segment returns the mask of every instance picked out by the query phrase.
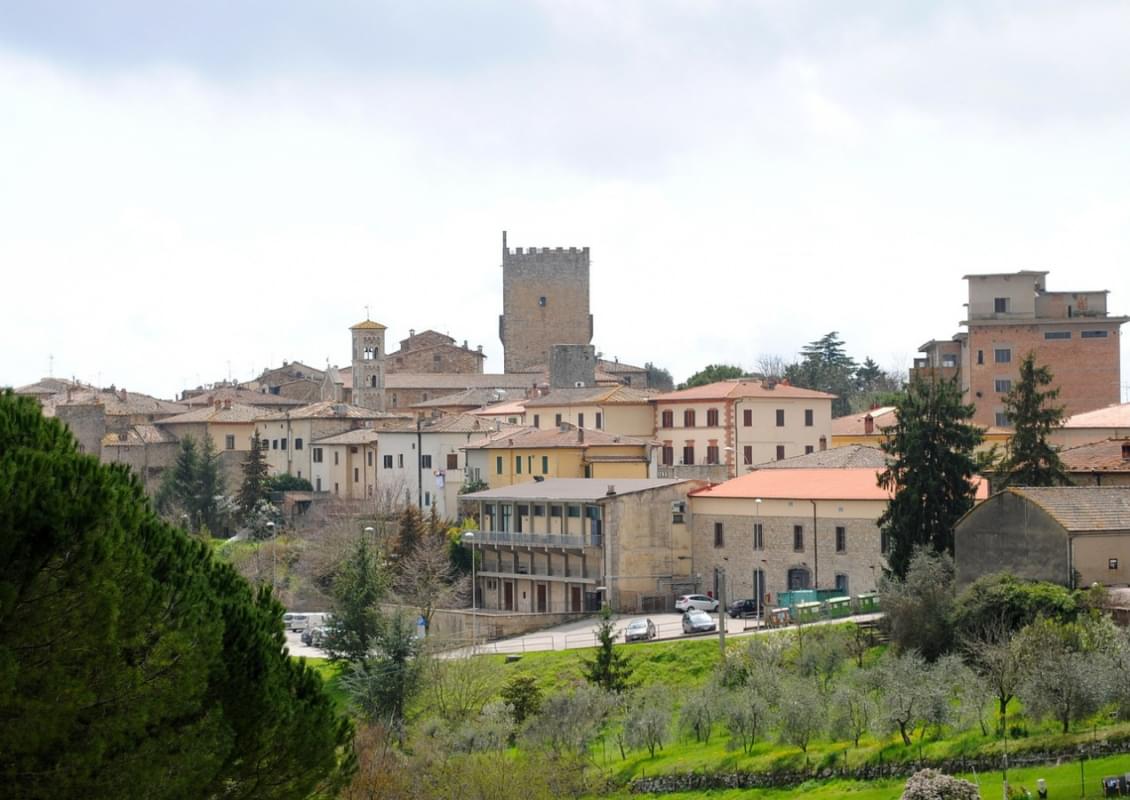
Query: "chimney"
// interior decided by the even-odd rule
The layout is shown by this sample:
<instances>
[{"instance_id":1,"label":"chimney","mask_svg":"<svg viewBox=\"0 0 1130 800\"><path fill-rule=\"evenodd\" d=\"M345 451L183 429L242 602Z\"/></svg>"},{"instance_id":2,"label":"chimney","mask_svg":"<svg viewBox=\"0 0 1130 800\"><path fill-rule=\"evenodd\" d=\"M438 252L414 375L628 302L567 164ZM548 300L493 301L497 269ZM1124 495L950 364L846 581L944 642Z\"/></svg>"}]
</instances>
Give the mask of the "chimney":
<instances>
[{"instance_id":1,"label":"chimney","mask_svg":"<svg viewBox=\"0 0 1130 800\"><path fill-rule=\"evenodd\" d=\"M223 404L224 409L226 410L230 410L231 408L232 402L230 398L228 399L224 399Z\"/></svg>"},{"instance_id":2,"label":"chimney","mask_svg":"<svg viewBox=\"0 0 1130 800\"><path fill-rule=\"evenodd\" d=\"M763 388L769 390L773 390L777 384L777 378L773 376L769 376L762 384Z\"/></svg>"},{"instance_id":3,"label":"chimney","mask_svg":"<svg viewBox=\"0 0 1130 800\"><path fill-rule=\"evenodd\" d=\"M1123 442L1121 446L1121 456L1124 461L1130 461L1130 442Z\"/></svg>"},{"instance_id":4,"label":"chimney","mask_svg":"<svg viewBox=\"0 0 1130 800\"><path fill-rule=\"evenodd\" d=\"M606 496L612 497L616 495L616 491L615 486L610 484L607 488L606 492Z\"/></svg>"},{"instance_id":5,"label":"chimney","mask_svg":"<svg viewBox=\"0 0 1130 800\"><path fill-rule=\"evenodd\" d=\"M867 413L863 418L864 426L864 432L866 435L870 435L874 433L874 420L871 414Z\"/></svg>"},{"instance_id":6,"label":"chimney","mask_svg":"<svg viewBox=\"0 0 1130 800\"><path fill-rule=\"evenodd\" d=\"M482 353L483 351L483 347L480 343L478 346L477 344L477 351L478 353Z\"/></svg>"},{"instance_id":7,"label":"chimney","mask_svg":"<svg viewBox=\"0 0 1130 800\"><path fill-rule=\"evenodd\" d=\"M411 338L415 336L415 331L414 329L410 329L409 332L409 337Z\"/></svg>"},{"instance_id":8,"label":"chimney","mask_svg":"<svg viewBox=\"0 0 1130 800\"><path fill-rule=\"evenodd\" d=\"M119 392L119 399L123 402L127 402L128 396L126 389L122 388Z\"/></svg>"},{"instance_id":9,"label":"chimney","mask_svg":"<svg viewBox=\"0 0 1130 800\"><path fill-rule=\"evenodd\" d=\"M222 406L222 402L218 399L213 399L214 410L221 410Z\"/></svg>"}]
</instances>

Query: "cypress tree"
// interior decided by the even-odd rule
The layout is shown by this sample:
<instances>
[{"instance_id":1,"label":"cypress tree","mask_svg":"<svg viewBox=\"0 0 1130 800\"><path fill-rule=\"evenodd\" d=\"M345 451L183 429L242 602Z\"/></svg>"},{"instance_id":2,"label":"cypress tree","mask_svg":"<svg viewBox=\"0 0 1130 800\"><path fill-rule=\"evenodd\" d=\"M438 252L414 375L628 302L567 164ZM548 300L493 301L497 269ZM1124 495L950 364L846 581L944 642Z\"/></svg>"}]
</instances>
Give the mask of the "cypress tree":
<instances>
[{"instance_id":1,"label":"cypress tree","mask_svg":"<svg viewBox=\"0 0 1130 800\"><path fill-rule=\"evenodd\" d=\"M879 479L879 485L895 492L878 523L889 544L888 565L890 570L900 578L904 577L915 548L921 546L940 552L953 553L953 524L973 505L975 489L973 481L976 467L973 452L984 436L971 422L975 407L961 403L961 392L954 380L927 380L916 377L896 407L896 423L881 446L888 457L888 466Z\"/></svg>"},{"instance_id":2,"label":"cypress tree","mask_svg":"<svg viewBox=\"0 0 1130 800\"><path fill-rule=\"evenodd\" d=\"M1008 393L1004 401L1005 410L1015 430L1008 443L1005 456L998 469L1000 489L1010 485L1025 486L1045 486L1068 485L1070 481L1056 450L1049 442L1049 434L1063 423L1064 407L1054 404L1059 394L1059 388L1051 388L1053 377L1047 366L1036 366L1034 354L1029 353L1020 364L1019 380Z\"/></svg>"},{"instance_id":3,"label":"cypress tree","mask_svg":"<svg viewBox=\"0 0 1130 800\"><path fill-rule=\"evenodd\" d=\"M256 430L253 438L247 460L243 463L242 468L243 479L238 494L237 501L243 520L254 512L261 502L268 500L267 480L269 471L265 459L265 453L264 443Z\"/></svg>"}]
</instances>

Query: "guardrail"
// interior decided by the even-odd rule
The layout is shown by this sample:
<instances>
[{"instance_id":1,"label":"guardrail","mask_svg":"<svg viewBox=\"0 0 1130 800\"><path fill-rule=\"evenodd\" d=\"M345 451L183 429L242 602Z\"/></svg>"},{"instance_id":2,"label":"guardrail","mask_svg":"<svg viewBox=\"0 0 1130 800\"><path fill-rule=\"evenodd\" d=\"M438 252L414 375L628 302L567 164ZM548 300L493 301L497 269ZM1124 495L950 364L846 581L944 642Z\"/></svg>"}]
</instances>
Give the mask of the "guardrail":
<instances>
[{"instance_id":1,"label":"guardrail","mask_svg":"<svg viewBox=\"0 0 1130 800\"><path fill-rule=\"evenodd\" d=\"M602 534L594 534L581 536L550 534L538 534L522 532L482 531L475 533L474 544L505 544L562 547L600 547L602 543Z\"/></svg>"}]
</instances>

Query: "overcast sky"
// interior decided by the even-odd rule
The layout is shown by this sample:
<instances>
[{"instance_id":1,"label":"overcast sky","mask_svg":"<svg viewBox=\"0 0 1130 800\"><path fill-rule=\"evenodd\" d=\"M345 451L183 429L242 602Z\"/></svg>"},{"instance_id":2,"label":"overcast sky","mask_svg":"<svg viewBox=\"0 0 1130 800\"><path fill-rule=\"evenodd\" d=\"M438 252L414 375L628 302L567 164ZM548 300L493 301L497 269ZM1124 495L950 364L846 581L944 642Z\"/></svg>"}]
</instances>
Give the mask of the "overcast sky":
<instances>
[{"instance_id":1,"label":"overcast sky","mask_svg":"<svg viewBox=\"0 0 1130 800\"><path fill-rule=\"evenodd\" d=\"M595 345L607 357L668 367L679 380L711 361L753 366L762 353L793 358L805 342L837 329L853 356L905 368L922 342L958 332L967 273L1046 268L1050 289L1109 289L1111 311L1130 314L1130 4L1123 2L704 2L363 2L105 0L101 3L0 0L0 384L28 384L49 373L163 395L230 376L245 380L283 359L347 364L350 326L371 313L395 340L429 327L485 347L488 371L501 371L501 230L514 246L590 246ZM1130 382L1123 339L1123 384Z\"/></svg>"}]
</instances>

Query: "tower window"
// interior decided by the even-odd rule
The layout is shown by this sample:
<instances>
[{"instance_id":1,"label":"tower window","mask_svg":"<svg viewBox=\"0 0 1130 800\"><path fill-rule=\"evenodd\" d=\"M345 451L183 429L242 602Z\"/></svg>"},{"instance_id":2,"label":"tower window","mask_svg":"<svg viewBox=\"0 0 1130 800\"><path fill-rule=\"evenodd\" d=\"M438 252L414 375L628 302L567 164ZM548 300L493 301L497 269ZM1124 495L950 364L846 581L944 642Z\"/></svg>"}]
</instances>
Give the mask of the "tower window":
<instances>
[{"instance_id":1,"label":"tower window","mask_svg":"<svg viewBox=\"0 0 1130 800\"><path fill-rule=\"evenodd\" d=\"M377 386L377 378L375 375L371 376L370 377L370 386L374 388Z\"/></svg>"},{"instance_id":2,"label":"tower window","mask_svg":"<svg viewBox=\"0 0 1130 800\"><path fill-rule=\"evenodd\" d=\"M540 296L538 302L539 306L541 307L545 307L546 305L547 300L546 296Z\"/></svg>"}]
</instances>

